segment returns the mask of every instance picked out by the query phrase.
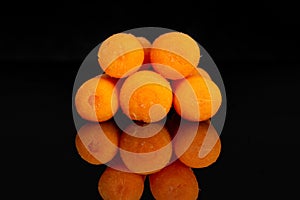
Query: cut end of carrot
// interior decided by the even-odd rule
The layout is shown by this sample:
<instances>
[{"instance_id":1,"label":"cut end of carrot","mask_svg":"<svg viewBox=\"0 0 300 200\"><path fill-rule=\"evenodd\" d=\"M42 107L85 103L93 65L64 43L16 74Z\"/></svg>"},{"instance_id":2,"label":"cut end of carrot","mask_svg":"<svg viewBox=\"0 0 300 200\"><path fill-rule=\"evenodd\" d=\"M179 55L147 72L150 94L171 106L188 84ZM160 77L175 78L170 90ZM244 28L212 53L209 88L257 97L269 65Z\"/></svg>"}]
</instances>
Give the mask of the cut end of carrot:
<instances>
[{"instance_id":1,"label":"cut end of carrot","mask_svg":"<svg viewBox=\"0 0 300 200\"><path fill-rule=\"evenodd\" d=\"M194 121L204 121L209 119L215 115L219 109L221 105L222 101L222 96L219 87L212 81L208 79L204 78L200 76L192 76L185 79L179 80L173 83L173 87L174 94L173 101L173 105L177 113L182 117L187 120Z\"/></svg>"},{"instance_id":2,"label":"cut end of carrot","mask_svg":"<svg viewBox=\"0 0 300 200\"><path fill-rule=\"evenodd\" d=\"M173 96L171 87L169 82L160 75L155 72L147 70L143 70L135 73L127 78L124 82L121 88L120 93L120 106L123 111L129 118L133 120L142 121L147 123L160 121L166 116L172 106L172 100Z\"/></svg>"},{"instance_id":3,"label":"cut end of carrot","mask_svg":"<svg viewBox=\"0 0 300 200\"><path fill-rule=\"evenodd\" d=\"M94 77L84 82L79 88L76 93L75 100L75 106L78 113L83 119L94 122L103 122L108 120L112 118L117 111L119 107L118 90L115 86L116 86L116 79L112 78L107 75L103 74L104 75Z\"/></svg>"},{"instance_id":4,"label":"cut end of carrot","mask_svg":"<svg viewBox=\"0 0 300 200\"><path fill-rule=\"evenodd\" d=\"M200 49L196 41L192 38L186 34L179 32L170 32L161 35L154 40L151 50L150 55L150 59L154 69L163 76L168 79L174 80L183 78L189 75L198 64L200 60Z\"/></svg>"},{"instance_id":5,"label":"cut end of carrot","mask_svg":"<svg viewBox=\"0 0 300 200\"><path fill-rule=\"evenodd\" d=\"M111 36L104 41L100 46L98 52L98 61L100 66L104 72L112 77L119 78L124 78L138 70L142 64L144 60L144 51L143 47L139 41L134 35L125 33L118 33Z\"/></svg>"}]
</instances>

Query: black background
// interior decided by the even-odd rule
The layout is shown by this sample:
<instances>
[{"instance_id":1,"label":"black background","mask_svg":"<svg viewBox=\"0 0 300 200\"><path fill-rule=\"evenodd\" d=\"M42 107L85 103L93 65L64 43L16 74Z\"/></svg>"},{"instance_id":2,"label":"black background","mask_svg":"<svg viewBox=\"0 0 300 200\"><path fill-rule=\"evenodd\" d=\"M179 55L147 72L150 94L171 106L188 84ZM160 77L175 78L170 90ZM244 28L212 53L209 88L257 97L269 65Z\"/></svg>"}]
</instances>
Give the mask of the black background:
<instances>
[{"instance_id":1,"label":"black background","mask_svg":"<svg viewBox=\"0 0 300 200\"><path fill-rule=\"evenodd\" d=\"M47 3L39 5L27 3L4 6L1 16L0 53L1 75L1 105L2 137L1 141L2 157L1 166L7 178L3 179L7 188L13 188L10 197L28 197L32 199L58 198L77 199L100 199L96 186L103 167L93 166L80 159L75 149L74 140L76 132L72 116L72 89L76 74L82 61L94 47L112 34L134 28L151 26L167 28L187 33L206 49L217 65L223 78L227 96L227 117L221 137L222 143L222 150L219 160L212 166L196 171L201 191L199 199L256 199L276 197L290 198L297 194L299 173L297 161L299 157L298 123L299 119L299 72L298 68L300 63L298 37L300 32L296 29L300 25L297 6L287 2L262 1L258 3L202 2L198 4L173 2L174 7L169 6L165 7L159 2L141 2L137 4L124 3L101 4L88 3L54 4ZM147 184L142 199L152 199Z\"/></svg>"}]
</instances>

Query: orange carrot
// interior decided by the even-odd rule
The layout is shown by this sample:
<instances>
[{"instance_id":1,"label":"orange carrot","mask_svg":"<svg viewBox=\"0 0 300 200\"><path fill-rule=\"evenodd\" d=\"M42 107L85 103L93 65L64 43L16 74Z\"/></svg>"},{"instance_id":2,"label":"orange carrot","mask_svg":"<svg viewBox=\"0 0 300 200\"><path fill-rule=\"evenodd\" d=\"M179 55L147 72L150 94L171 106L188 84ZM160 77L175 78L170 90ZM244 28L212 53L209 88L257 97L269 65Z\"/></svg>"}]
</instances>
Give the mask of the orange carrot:
<instances>
[{"instance_id":1,"label":"orange carrot","mask_svg":"<svg viewBox=\"0 0 300 200\"><path fill-rule=\"evenodd\" d=\"M144 51L144 58L143 65L140 70L145 70L149 68L150 66L150 53L151 47L152 45L150 41L144 37L137 37L137 38L143 47Z\"/></svg>"},{"instance_id":2,"label":"orange carrot","mask_svg":"<svg viewBox=\"0 0 300 200\"><path fill-rule=\"evenodd\" d=\"M191 74L188 75L188 77L193 76L200 76L207 79L212 80L208 72L202 68L200 67L198 67L194 69Z\"/></svg>"},{"instance_id":3,"label":"orange carrot","mask_svg":"<svg viewBox=\"0 0 300 200\"><path fill-rule=\"evenodd\" d=\"M219 109L221 105L222 101L222 96L219 87L212 81L208 79L204 78L200 76L192 76L174 82L172 85L174 94L173 101L173 105L176 111L179 115L185 119L192 121L204 121L209 119L215 115Z\"/></svg>"},{"instance_id":4,"label":"orange carrot","mask_svg":"<svg viewBox=\"0 0 300 200\"><path fill-rule=\"evenodd\" d=\"M130 118L134 120L142 121L148 123L152 122L156 122L162 119L166 116L170 109L172 105L172 100L173 96L172 91L170 84L167 80L157 73L152 71L145 70L143 71L139 71L133 74L126 79L123 84L120 90L120 105L123 112Z\"/></svg>"},{"instance_id":5,"label":"orange carrot","mask_svg":"<svg viewBox=\"0 0 300 200\"><path fill-rule=\"evenodd\" d=\"M83 83L79 88L76 93L75 100L75 106L78 113L83 119L91 121L97 121L101 122L106 121L112 118L117 111L119 107L118 96L118 91L115 87L117 79L112 78L107 75L103 74L92 78Z\"/></svg>"},{"instance_id":6,"label":"orange carrot","mask_svg":"<svg viewBox=\"0 0 300 200\"><path fill-rule=\"evenodd\" d=\"M143 47L139 41L134 35L126 33L118 33L111 36L104 41L100 46L98 52L98 58L99 64L105 73L112 77L119 78L124 78L138 70L142 64L144 59L144 51Z\"/></svg>"},{"instance_id":7,"label":"orange carrot","mask_svg":"<svg viewBox=\"0 0 300 200\"><path fill-rule=\"evenodd\" d=\"M152 65L155 71L156 71L166 78L169 79L174 80L183 78L189 75L194 69L198 64L200 60L200 49L196 41L188 35L180 32L170 32L161 35L154 40L150 53L150 57Z\"/></svg>"}]
</instances>

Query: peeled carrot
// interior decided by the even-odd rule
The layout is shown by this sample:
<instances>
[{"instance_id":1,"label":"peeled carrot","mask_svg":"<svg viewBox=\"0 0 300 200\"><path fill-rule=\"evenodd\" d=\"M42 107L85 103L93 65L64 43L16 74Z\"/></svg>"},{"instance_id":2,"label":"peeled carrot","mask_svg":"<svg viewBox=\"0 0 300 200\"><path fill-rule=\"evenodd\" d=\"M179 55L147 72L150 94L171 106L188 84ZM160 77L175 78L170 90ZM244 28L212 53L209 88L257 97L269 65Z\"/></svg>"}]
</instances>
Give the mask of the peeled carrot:
<instances>
[{"instance_id":1,"label":"peeled carrot","mask_svg":"<svg viewBox=\"0 0 300 200\"><path fill-rule=\"evenodd\" d=\"M149 68L150 66L150 53L152 44L151 43L147 38L143 37L137 37L137 38L141 44L144 50L144 57L143 66L139 69L141 70L145 70Z\"/></svg>"},{"instance_id":2,"label":"peeled carrot","mask_svg":"<svg viewBox=\"0 0 300 200\"><path fill-rule=\"evenodd\" d=\"M200 76L207 79L212 80L208 72L202 68L200 67L198 67L194 69L191 74L188 75L188 77L195 76Z\"/></svg>"},{"instance_id":3,"label":"peeled carrot","mask_svg":"<svg viewBox=\"0 0 300 200\"><path fill-rule=\"evenodd\" d=\"M79 88L76 93L75 100L75 106L78 113L83 119L90 121L97 121L101 122L106 121L112 118L117 111L119 107L118 96L118 91L115 86L116 86L117 79L112 78L105 74L103 74L92 78L84 82Z\"/></svg>"},{"instance_id":4,"label":"peeled carrot","mask_svg":"<svg viewBox=\"0 0 300 200\"><path fill-rule=\"evenodd\" d=\"M147 123L160 121L167 115L169 111L172 106L172 100L173 96L171 87L169 82L159 74L155 72L148 70L139 71L129 76L124 82L120 90L120 106L122 110L127 116L133 120L142 121Z\"/></svg>"},{"instance_id":5,"label":"peeled carrot","mask_svg":"<svg viewBox=\"0 0 300 200\"><path fill-rule=\"evenodd\" d=\"M142 64L144 60L144 51L143 47L139 41L134 35L126 33L118 33L111 36L104 41L100 46L98 52L98 58L99 64L105 73L112 77L119 78L124 78L138 70Z\"/></svg>"},{"instance_id":6,"label":"peeled carrot","mask_svg":"<svg viewBox=\"0 0 300 200\"><path fill-rule=\"evenodd\" d=\"M154 69L156 71L166 78L172 80L181 79L189 75L197 66L200 60L200 49L196 41L188 35L184 33L178 32L171 32L160 35L153 41L151 50L150 55L151 62Z\"/></svg>"},{"instance_id":7,"label":"peeled carrot","mask_svg":"<svg viewBox=\"0 0 300 200\"><path fill-rule=\"evenodd\" d=\"M221 105L222 101L222 97L221 92L219 88L216 83L211 80L204 78L200 76L192 76L177 81L172 84L173 88L174 95L173 99L173 105L176 111L179 115L185 119L192 121L204 121L209 119L215 115L219 109Z\"/></svg>"}]
</instances>

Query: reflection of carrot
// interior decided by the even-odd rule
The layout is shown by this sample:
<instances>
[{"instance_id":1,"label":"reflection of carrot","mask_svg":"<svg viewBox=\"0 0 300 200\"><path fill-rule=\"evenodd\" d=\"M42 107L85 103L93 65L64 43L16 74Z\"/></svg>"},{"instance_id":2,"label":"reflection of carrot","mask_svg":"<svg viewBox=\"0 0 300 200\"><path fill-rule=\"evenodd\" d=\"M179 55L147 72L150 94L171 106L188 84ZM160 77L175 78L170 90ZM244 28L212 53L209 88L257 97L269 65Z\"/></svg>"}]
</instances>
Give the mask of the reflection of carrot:
<instances>
[{"instance_id":1,"label":"reflection of carrot","mask_svg":"<svg viewBox=\"0 0 300 200\"><path fill-rule=\"evenodd\" d=\"M107 163L106 162L106 166L107 166L116 170L126 172L133 173L135 172L130 171L126 166L122 160L120 156L120 152L119 150L117 154L116 154L112 160ZM146 179L146 175L143 175L141 174L144 180Z\"/></svg>"},{"instance_id":2,"label":"reflection of carrot","mask_svg":"<svg viewBox=\"0 0 300 200\"><path fill-rule=\"evenodd\" d=\"M101 175L98 184L98 189L99 193L104 200L118 200L122 199L135 200L139 200L141 197L143 193L144 187L144 177L140 175L117 170L109 167L108 166L102 174Z\"/></svg>"},{"instance_id":3,"label":"reflection of carrot","mask_svg":"<svg viewBox=\"0 0 300 200\"><path fill-rule=\"evenodd\" d=\"M142 64L144 59L144 51L142 46L138 39L134 35L125 33L118 33L113 35L108 38L100 45L98 53L98 59L100 67L104 70L106 74L116 78L121 78L125 77L134 72L137 71Z\"/></svg>"},{"instance_id":4,"label":"reflection of carrot","mask_svg":"<svg viewBox=\"0 0 300 200\"><path fill-rule=\"evenodd\" d=\"M119 130L113 121L107 121L100 123L88 123L84 125L79 129L77 134L75 138L75 142L77 150L82 159L83 159L91 164L95 164L97 165L106 163L112 159L116 154L118 150Z\"/></svg>"},{"instance_id":5,"label":"reflection of carrot","mask_svg":"<svg viewBox=\"0 0 300 200\"><path fill-rule=\"evenodd\" d=\"M113 116L117 111L119 106L118 99L118 93L116 88L115 90L116 81L117 79L112 78L107 75L103 74L104 75L94 77L88 80L81 85L77 91L75 98L75 103L76 109L80 116L85 119L91 121L97 121L102 122L108 120L113 117Z\"/></svg>"},{"instance_id":6,"label":"reflection of carrot","mask_svg":"<svg viewBox=\"0 0 300 200\"><path fill-rule=\"evenodd\" d=\"M178 131L174 140L174 149L175 153L179 158L179 160L189 167L196 168L203 168L209 166L214 163L215 163L219 156L221 151L221 142L218 134L216 130L210 122L208 121L198 123L196 122L190 122L186 121L181 123L181 126Z\"/></svg>"},{"instance_id":7,"label":"reflection of carrot","mask_svg":"<svg viewBox=\"0 0 300 200\"><path fill-rule=\"evenodd\" d=\"M169 82L159 74L152 71L145 70L143 71L139 71L129 76L124 82L120 90L120 105L122 110L127 116L133 120L143 121L147 123L152 122L156 122L162 119L166 116L170 109L172 105L172 90Z\"/></svg>"},{"instance_id":8,"label":"reflection of carrot","mask_svg":"<svg viewBox=\"0 0 300 200\"><path fill-rule=\"evenodd\" d=\"M210 118L216 114L219 109L221 105L222 100L222 96L219 87L212 81L208 79L204 78L200 76L192 76L176 81L172 84L174 93L174 99L173 104L176 111L179 115L185 119L192 121L204 121Z\"/></svg>"},{"instance_id":9,"label":"reflection of carrot","mask_svg":"<svg viewBox=\"0 0 300 200\"><path fill-rule=\"evenodd\" d=\"M151 123L144 126L133 123L133 124L128 126L121 136L119 144L120 148L120 155L124 163L131 172L142 174L150 174L155 172L161 169L166 166L169 162L171 158L172 154L172 148L171 139L169 134L167 130L162 123Z\"/></svg>"},{"instance_id":10,"label":"reflection of carrot","mask_svg":"<svg viewBox=\"0 0 300 200\"><path fill-rule=\"evenodd\" d=\"M180 79L190 74L194 68L198 65L200 58L200 49L196 41L188 35L183 33L177 32L170 32L161 35L157 38L153 42L151 50L150 55L151 62L154 69L156 71L166 78L171 80Z\"/></svg>"},{"instance_id":11,"label":"reflection of carrot","mask_svg":"<svg viewBox=\"0 0 300 200\"><path fill-rule=\"evenodd\" d=\"M156 173L149 175L150 187L151 191L153 195L156 200L175 200L179 199L190 200L196 200L199 193L199 189L198 182L191 168L186 166L179 161L175 161L175 162Z\"/></svg>"}]
</instances>

